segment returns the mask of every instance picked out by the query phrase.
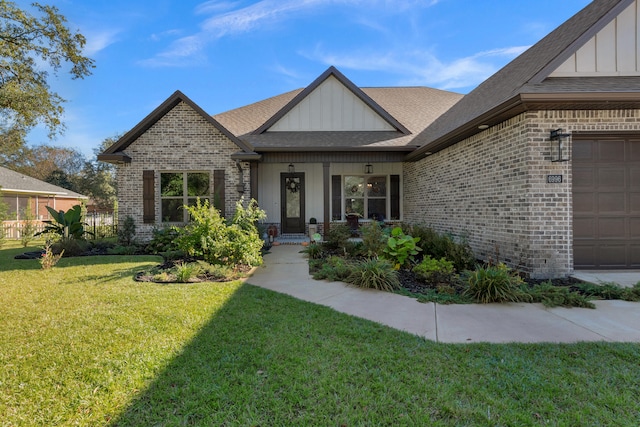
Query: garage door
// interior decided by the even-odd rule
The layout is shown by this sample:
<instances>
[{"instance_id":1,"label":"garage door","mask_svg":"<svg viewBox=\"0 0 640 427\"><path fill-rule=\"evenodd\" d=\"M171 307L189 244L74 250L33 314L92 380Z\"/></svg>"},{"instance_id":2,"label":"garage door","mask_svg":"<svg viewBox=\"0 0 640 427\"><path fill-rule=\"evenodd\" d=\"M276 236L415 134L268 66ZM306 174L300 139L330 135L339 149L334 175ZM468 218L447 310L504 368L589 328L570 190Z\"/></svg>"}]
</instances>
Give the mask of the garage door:
<instances>
[{"instance_id":1,"label":"garage door","mask_svg":"<svg viewBox=\"0 0 640 427\"><path fill-rule=\"evenodd\" d=\"M621 138L590 138L574 136L572 153L573 181L574 268L640 268L640 136Z\"/></svg>"}]
</instances>

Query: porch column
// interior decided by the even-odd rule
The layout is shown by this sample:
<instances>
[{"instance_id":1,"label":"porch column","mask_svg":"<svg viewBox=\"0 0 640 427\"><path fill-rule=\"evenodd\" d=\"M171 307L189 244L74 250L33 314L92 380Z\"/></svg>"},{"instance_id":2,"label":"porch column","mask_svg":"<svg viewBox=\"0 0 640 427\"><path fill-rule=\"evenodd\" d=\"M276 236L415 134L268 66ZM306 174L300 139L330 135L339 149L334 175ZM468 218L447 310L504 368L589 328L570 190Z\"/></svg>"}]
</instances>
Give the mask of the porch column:
<instances>
[{"instance_id":1,"label":"porch column","mask_svg":"<svg viewBox=\"0 0 640 427\"><path fill-rule=\"evenodd\" d=\"M330 162L323 162L323 187L324 209L324 216L323 220L324 224L324 235L326 236L330 229L330 210L331 212L330 205Z\"/></svg>"},{"instance_id":2,"label":"porch column","mask_svg":"<svg viewBox=\"0 0 640 427\"><path fill-rule=\"evenodd\" d=\"M254 162L250 162L250 197L256 200L259 204L258 195L258 162L252 161Z\"/></svg>"}]
</instances>

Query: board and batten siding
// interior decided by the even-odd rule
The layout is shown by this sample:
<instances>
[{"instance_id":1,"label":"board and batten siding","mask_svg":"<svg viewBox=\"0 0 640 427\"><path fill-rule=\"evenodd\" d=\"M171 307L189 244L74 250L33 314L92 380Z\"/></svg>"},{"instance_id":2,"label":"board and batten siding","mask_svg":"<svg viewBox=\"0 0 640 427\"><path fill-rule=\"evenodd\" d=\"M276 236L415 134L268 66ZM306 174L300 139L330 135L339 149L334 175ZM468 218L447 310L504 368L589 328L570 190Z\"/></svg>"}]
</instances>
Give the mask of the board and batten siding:
<instances>
[{"instance_id":1,"label":"board and batten siding","mask_svg":"<svg viewBox=\"0 0 640 427\"><path fill-rule=\"evenodd\" d=\"M549 77L575 77L598 76L635 76L640 75L640 34L638 30L640 19L640 9L636 0L622 12L552 73Z\"/></svg>"},{"instance_id":2,"label":"board and batten siding","mask_svg":"<svg viewBox=\"0 0 640 427\"><path fill-rule=\"evenodd\" d=\"M288 112L269 129L269 131L390 131L396 130L378 114L335 78L331 76L317 87L314 91Z\"/></svg>"}]
</instances>

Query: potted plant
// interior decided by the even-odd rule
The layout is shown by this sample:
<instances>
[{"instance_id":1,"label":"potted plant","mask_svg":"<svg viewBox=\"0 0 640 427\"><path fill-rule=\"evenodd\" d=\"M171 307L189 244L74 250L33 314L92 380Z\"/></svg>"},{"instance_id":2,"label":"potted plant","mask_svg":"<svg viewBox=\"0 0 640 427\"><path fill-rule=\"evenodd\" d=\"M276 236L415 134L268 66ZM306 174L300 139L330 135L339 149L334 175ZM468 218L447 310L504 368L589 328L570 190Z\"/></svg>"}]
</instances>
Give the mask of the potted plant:
<instances>
[{"instance_id":1,"label":"potted plant","mask_svg":"<svg viewBox=\"0 0 640 427\"><path fill-rule=\"evenodd\" d=\"M309 221L310 224L317 224L317 219L315 217L311 217Z\"/></svg>"}]
</instances>

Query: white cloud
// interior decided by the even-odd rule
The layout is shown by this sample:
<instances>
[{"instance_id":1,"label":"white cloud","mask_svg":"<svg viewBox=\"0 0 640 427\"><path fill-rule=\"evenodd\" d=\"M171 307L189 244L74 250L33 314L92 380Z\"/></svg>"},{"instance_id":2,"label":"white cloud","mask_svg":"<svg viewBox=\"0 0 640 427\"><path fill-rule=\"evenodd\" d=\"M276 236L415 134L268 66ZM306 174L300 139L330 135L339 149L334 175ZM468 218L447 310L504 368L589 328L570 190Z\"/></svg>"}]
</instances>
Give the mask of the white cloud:
<instances>
[{"instance_id":1,"label":"white cloud","mask_svg":"<svg viewBox=\"0 0 640 427\"><path fill-rule=\"evenodd\" d=\"M326 53L317 48L313 54L299 53L309 59L319 61L327 65L333 65L339 68L372 71L381 71L399 76L396 84L403 85L425 85L449 90L473 87L486 79L507 62L526 50L529 46L517 46L480 52L470 56L448 61L439 60L433 53L425 51L395 51L384 53L373 51L338 54Z\"/></svg>"},{"instance_id":2,"label":"white cloud","mask_svg":"<svg viewBox=\"0 0 640 427\"><path fill-rule=\"evenodd\" d=\"M83 33L86 39L86 43L84 49L84 54L88 56L93 56L118 40L118 37L121 31L117 29L110 29L106 30L102 30L98 31L94 30L85 30Z\"/></svg>"},{"instance_id":3,"label":"white cloud","mask_svg":"<svg viewBox=\"0 0 640 427\"><path fill-rule=\"evenodd\" d=\"M407 10L413 7L427 7L437 4L439 0L433 0L426 2L422 0L274 0L262 0L245 7L237 8L238 2L210 0L195 7L195 13L201 15L213 15L202 22L200 26L201 30L189 36L177 40L170 44L166 50L149 59L141 61L141 64L153 66L177 66L184 65L186 57L193 57L193 61L188 61L188 64L201 62L205 59L202 53L206 46L225 36L241 34L265 27L271 27L304 13L309 13L321 7L365 6L369 8L381 7L394 13ZM361 23L374 27L374 23Z\"/></svg>"}]
</instances>

